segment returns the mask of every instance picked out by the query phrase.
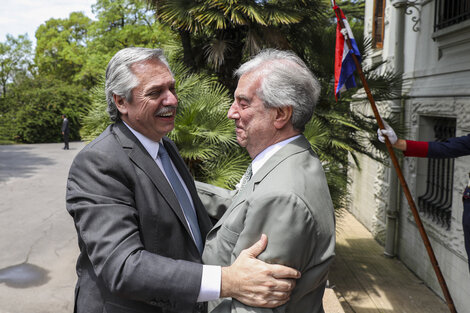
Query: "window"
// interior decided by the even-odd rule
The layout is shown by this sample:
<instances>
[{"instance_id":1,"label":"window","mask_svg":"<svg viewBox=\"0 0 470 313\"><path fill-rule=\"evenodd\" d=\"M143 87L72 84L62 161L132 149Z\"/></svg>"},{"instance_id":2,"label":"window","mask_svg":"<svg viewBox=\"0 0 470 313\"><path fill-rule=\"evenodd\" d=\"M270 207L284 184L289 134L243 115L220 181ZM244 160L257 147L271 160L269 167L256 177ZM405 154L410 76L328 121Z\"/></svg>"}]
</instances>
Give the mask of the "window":
<instances>
[{"instance_id":1,"label":"window","mask_svg":"<svg viewBox=\"0 0 470 313\"><path fill-rule=\"evenodd\" d=\"M373 32L372 36L373 40L373 46L380 49L383 48L384 32L384 23L385 1L387 0L374 0L374 7L373 28Z\"/></svg>"},{"instance_id":2,"label":"window","mask_svg":"<svg viewBox=\"0 0 470 313\"><path fill-rule=\"evenodd\" d=\"M436 0L434 31L436 31L461 22L470 19L470 0Z\"/></svg>"},{"instance_id":3,"label":"window","mask_svg":"<svg viewBox=\"0 0 470 313\"><path fill-rule=\"evenodd\" d=\"M425 186L425 191L422 195L418 197L418 206L420 210L436 224L447 229L450 229L452 198L454 163L454 159L435 159L429 158L427 164L427 172ZM455 119L445 118L432 118L435 141L444 141L448 138L455 136Z\"/></svg>"}]
</instances>

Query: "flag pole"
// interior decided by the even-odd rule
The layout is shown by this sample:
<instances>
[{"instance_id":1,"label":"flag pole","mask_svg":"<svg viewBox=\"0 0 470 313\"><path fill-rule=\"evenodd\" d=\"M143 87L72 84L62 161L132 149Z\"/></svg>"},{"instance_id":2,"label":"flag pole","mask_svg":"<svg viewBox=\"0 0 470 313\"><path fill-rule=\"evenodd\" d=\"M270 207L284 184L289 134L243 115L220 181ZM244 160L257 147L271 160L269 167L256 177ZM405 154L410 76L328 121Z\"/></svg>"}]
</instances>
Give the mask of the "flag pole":
<instances>
[{"instance_id":1,"label":"flag pole","mask_svg":"<svg viewBox=\"0 0 470 313\"><path fill-rule=\"evenodd\" d=\"M426 249L436 275L451 313L457 313L452 299L434 253L430 242L425 230L414 201L403 174L392 146L387 136L384 136L387 149L406 197ZM360 63L354 53L351 53L353 59L364 88L365 90L376 120L380 129L385 129L384 124L376 106L375 101L368 85ZM342 31L345 27L340 10L333 0L332 1L333 7ZM343 34L350 51L354 51L349 36Z\"/></svg>"}]
</instances>

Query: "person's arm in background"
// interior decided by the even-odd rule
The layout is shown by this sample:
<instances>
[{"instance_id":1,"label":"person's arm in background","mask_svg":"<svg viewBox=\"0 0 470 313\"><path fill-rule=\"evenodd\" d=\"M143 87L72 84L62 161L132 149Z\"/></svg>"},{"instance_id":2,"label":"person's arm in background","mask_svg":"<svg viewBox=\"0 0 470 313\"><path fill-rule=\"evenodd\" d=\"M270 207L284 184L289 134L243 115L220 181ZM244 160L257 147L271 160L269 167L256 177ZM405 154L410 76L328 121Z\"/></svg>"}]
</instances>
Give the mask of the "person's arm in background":
<instances>
[{"instance_id":1,"label":"person's arm in background","mask_svg":"<svg viewBox=\"0 0 470 313\"><path fill-rule=\"evenodd\" d=\"M385 122L384 123L385 129L378 129L377 132L379 141L385 144L385 136L387 136L393 148L403 151L405 156L423 157L427 157L428 155L429 146L428 142L407 140L398 138L394 130Z\"/></svg>"},{"instance_id":2,"label":"person's arm in background","mask_svg":"<svg viewBox=\"0 0 470 313\"><path fill-rule=\"evenodd\" d=\"M235 190L229 190L205 183L198 181L194 181L197 189L198 195L202 202L208 214L212 220L214 224L221 218L230 205L234 196L238 192Z\"/></svg>"},{"instance_id":3,"label":"person's arm in background","mask_svg":"<svg viewBox=\"0 0 470 313\"><path fill-rule=\"evenodd\" d=\"M378 138L381 142L385 142L384 136L387 136L393 147L404 152L405 157L406 156L436 158L454 158L467 155L470 155L470 135L450 138L444 141L433 141L431 142L406 140L402 139L398 139L393 129L388 124L384 122L385 130L377 129Z\"/></svg>"}]
</instances>

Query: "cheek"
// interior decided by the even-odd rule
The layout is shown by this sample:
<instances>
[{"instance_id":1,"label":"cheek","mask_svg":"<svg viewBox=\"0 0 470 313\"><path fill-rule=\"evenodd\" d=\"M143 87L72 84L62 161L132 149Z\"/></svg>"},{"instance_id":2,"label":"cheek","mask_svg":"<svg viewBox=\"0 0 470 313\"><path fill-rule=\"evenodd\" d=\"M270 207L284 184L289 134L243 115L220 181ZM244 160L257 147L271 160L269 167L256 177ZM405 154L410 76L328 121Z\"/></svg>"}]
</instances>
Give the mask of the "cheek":
<instances>
[{"instance_id":1,"label":"cheek","mask_svg":"<svg viewBox=\"0 0 470 313\"><path fill-rule=\"evenodd\" d=\"M138 117L142 117L146 115L153 115L152 104L152 102L148 99L143 99L140 103L139 109L137 111Z\"/></svg>"},{"instance_id":2,"label":"cheek","mask_svg":"<svg viewBox=\"0 0 470 313\"><path fill-rule=\"evenodd\" d=\"M248 113L250 112L245 112L245 114L240 114L240 121L242 125L245 129L248 129L252 127L253 125L253 119L251 114Z\"/></svg>"}]
</instances>

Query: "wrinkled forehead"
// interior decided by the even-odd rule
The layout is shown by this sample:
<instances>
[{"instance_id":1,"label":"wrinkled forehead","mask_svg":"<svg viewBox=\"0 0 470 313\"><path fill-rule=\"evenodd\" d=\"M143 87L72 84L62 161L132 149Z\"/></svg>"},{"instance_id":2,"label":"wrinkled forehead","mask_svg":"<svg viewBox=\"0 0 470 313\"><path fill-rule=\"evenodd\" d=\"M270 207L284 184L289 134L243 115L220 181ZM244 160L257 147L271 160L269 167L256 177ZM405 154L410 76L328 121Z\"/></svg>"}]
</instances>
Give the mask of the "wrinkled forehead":
<instances>
[{"instance_id":1,"label":"wrinkled forehead","mask_svg":"<svg viewBox=\"0 0 470 313\"><path fill-rule=\"evenodd\" d=\"M173 77L173 74L170 69L165 63L158 59L154 58L150 59L149 59L136 62L130 65L130 67L131 71L135 74L137 74L141 72L146 72L152 70L152 71L165 72L169 72Z\"/></svg>"},{"instance_id":2,"label":"wrinkled forehead","mask_svg":"<svg viewBox=\"0 0 470 313\"><path fill-rule=\"evenodd\" d=\"M256 71L251 71L242 75L239 80L234 95L237 98L243 97L244 98L248 97L251 94L253 94L260 88L262 80L264 76L263 73Z\"/></svg>"}]
</instances>

